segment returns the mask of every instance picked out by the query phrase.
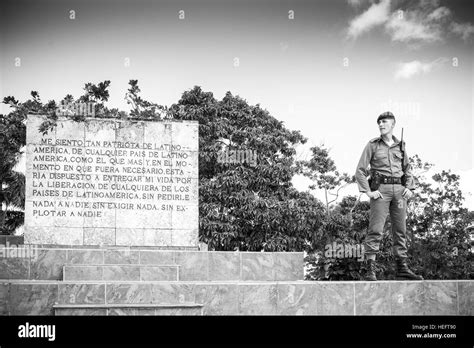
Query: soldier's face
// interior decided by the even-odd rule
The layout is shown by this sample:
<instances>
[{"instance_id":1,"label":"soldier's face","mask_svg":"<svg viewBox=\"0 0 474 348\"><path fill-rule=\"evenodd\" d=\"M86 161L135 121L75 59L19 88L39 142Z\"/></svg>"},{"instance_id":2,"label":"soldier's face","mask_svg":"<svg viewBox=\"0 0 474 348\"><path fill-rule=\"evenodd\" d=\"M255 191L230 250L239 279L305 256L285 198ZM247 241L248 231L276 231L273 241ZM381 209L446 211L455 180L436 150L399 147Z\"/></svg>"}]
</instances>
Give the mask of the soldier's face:
<instances>
[{"instance_id":1,"label":"soldier's face","mask_svg":"<svg viewBox=\"0 0 474 348\"><path fill-rule=\"evenodd\" d=\"M378 121L379 131L380 129L380 134L383 135L387 134L391 131L392 131L395 125L395 121L392 119L382 119Z\"/></svg>"}]
</instances>

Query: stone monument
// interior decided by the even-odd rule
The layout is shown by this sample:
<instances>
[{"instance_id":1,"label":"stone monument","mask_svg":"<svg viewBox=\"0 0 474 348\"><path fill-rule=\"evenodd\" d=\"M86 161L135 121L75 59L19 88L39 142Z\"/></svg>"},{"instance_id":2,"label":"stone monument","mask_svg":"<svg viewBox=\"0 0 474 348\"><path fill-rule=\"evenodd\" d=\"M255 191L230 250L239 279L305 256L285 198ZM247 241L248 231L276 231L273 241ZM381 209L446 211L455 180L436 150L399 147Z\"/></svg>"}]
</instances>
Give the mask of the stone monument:
<instances>
[{"instance_id":1,"label":"stone monument","mask_svg":"<svg viewBox=\"0 0 474 348\"><path fill-rule=\"evenodd\" d=\"M90 118L80 122L60 117L54 130L44 135L37 131L45 116L29 115L27 123L25 237L26 244L135 246L161 246L165 247L198 246L198 123L193 121L138 121Z\"/></svg>"}]
</instances>

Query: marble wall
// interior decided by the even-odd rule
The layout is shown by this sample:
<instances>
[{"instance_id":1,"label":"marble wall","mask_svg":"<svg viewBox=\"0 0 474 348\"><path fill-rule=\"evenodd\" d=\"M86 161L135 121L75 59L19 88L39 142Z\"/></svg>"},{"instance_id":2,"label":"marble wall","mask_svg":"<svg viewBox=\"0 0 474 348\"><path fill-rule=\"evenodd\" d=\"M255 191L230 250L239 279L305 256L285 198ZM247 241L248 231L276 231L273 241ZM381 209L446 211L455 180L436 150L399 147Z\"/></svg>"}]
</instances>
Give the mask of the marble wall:
<instances>
[{"instance_id":1,"label":"marble wall","mask_svg":"<svg viewBox=\"0 0 474 348\"><path fill-rule=\"evenodd\" d=\"M77 248L73 249L51 248L39 248L34 245L34 251L28 257L20 258L10 257L0 258L0 279L63 280L145 280L208 281L276 281L281 280L292 281L304 279L304 256L302 252L276 252L272 253L250 252L210 252L177 250L173 251L138 249L109 249L105 248L93 249Z\"/></svg>"},{"instance_id":2,"label":"marble wall","mask_svg":"<svg viewBox=\"0 0 474 348\"><path fill-rule=\"evenodd\" d=\"M124 248L65 248L38 248L35 253L26 258L5 257L0 259L0 315L31 314L52 315L54 304L69 306L85 305L89 308L58 308L58 314L81 313L88 315L139 314L186 314L197 310L183 308L187 305L198 306L204 315L445 315L474 315L474 281L468 280L427 281L327 282L303 281L303 252L278 252L272 253L250 252L210 252L186 250L159 250ZM178 305L171 308L128 308L132 305L143 306L150 305Z\"/></svg>"},{"instance_id":3,"label":"marble wall","mask_svg":"<svg viewBox=\"0 0 474 348\"><path fill-rule=\"evenodd\" d=\"M133 282L69 282L47 281L37 282L12 280L0 282L0 315L52 315L53 304L68 305L112 305L119 308L122 303L125 307L130 304L143 305L150 304L203 305L203 315L401 315L474 315L474 282L467 280L406 282L402 281L372 282L311 282L307 281L279 282Z\"/></svg>"}]
</instances>

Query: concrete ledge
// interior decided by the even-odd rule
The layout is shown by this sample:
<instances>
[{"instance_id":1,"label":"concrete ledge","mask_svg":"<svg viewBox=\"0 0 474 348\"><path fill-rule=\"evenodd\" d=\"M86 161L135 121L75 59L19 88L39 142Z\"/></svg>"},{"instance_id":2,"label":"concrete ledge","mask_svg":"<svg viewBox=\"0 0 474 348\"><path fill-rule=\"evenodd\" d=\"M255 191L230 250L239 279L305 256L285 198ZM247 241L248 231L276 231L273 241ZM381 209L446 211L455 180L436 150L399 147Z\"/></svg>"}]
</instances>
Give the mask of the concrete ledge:
<instances>
[{"instance_id":1,"label":"concrete ledge","mask_svg":"<svg viewBox=\"0 0 474 348\"><path fill-rule=\"evenodd\" d=\"M203 315L203 304L189 303L185 303L181 304L139 304L117 305L110 304L108 305L53 305L54 312L56 316L73 315L84 315L88 316L93 315L116 316L119 315L123 316L136 315L142 316L147 315Z\"/></svg>"},{"instance_id":2,"label":"concrete ledge","mask_svg":"<svg viewBox=\"0 0 474 348\"><path fill-rule=\"evenodd\" d=\"M202 304L190 303L183 303L181 304L134 304L116 305L112 304L104 305L60 305L59 304L52 306L55 308L61 308L59 309L66 308L149 308L147 307L154 308L177 308L182 307L189 308L202 307Z\"/></svg>"},{"instance_id":3,"label":"concrete ledge","mask_svg":"<svg viewBox=\"0 0 474 348\"><path fill-rule=\"evenodd\" d=\"M39 248L46 249L90 249L97 250L95 249L104 250L152 250L150 251L156 250L160 251L179 250L198 251L200 247L196 246L126 246L104 245L81 245L59 244L27 244L25 245L35 246Z\"/></svg>"},{"instance_id":4,"label":"concrete ledge","mask_svg":"<svg viewBox=\"0 0 474 348\"><path fill-rule=\"evenodd\" d=\"M165 265L174 264L179 266L179 280L186 281L284 281L295 281L304 279L304 252L231 252L209 251L141 249L121 248L40 248L35 245L24 245L23 257L10 257L18 255L19 251L14 248L8 248L0 249L4 256L0 260L0 279L63 280L63 265L84 265L88 264L101 265L116 265L120 264L141 265ZM30 251L26 255L26 250Z\"/></svg>"},{"instance_id":5,"label":"concrete ledge","mask_svg":"<svg viewBox=\"0 0 474 348\"><path fill-rule=\"evenodd\" d=\"M474 315L474 281L470 280L425 281L325 282L298 281L292 282L259 281L239 282L182 281L176 282L157 281L153 282L111 282L99 281L95 282L25 281L13 281L0 281L0 315L52 315L54 305L110 305L123 306L151 304L167 304L198 303L203 304L203 315L470 315Z\"/></svg>"},{"instance_id":6,"label":"concrete ledge","mask_svg":"<svg viewBox=\"0 0 474 348\"><path fill-rule=\"evenodd\" d=\"M24 243L24 237L22 236L4 235L0 235L0 245L23 245Z\"/></svg>"},{"instance_id":7,"label":"concrete ledge","mask_svg":"<svg viewBox=\"0 0 474 348\"><path fill-rule=\"evenodd\" d=\"M63 268L63 280L72 281L90 280L119 281L135 280L136 281L179 281L179 266L175 265L144 265L122 264L109 264L107 265L65 265Z\"/></svg>"}]
</instances>

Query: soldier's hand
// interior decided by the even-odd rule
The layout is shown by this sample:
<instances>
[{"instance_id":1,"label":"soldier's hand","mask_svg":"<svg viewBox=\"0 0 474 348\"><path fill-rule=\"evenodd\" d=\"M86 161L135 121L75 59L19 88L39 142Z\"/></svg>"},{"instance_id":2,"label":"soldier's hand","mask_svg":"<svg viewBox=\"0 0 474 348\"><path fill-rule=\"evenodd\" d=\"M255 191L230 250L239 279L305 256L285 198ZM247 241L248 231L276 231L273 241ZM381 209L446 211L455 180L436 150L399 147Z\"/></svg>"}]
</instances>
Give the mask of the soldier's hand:
<instances>
[{"instance_id":1,"label":"soldier's hand","mask_svg":"<svg viewBox=\"0 0 474 348\"><path fill-rule=\"evenodd\" d=\"M376 191L370 192L366 192L367 196L372 199L384 198L383 197L383 196L377 189Z\"/></svg>"},{"instance_id":2,"label":"soldier's hand","mask_svg":"<svg viewBox=\"0 0 474 348\"><path fill-rule=\"evenodd\" d=\"M405 188L402 194L402 197L406 199L409 199L414 195L412 191L406 188Z\"/></svg>"}]
</instances>

